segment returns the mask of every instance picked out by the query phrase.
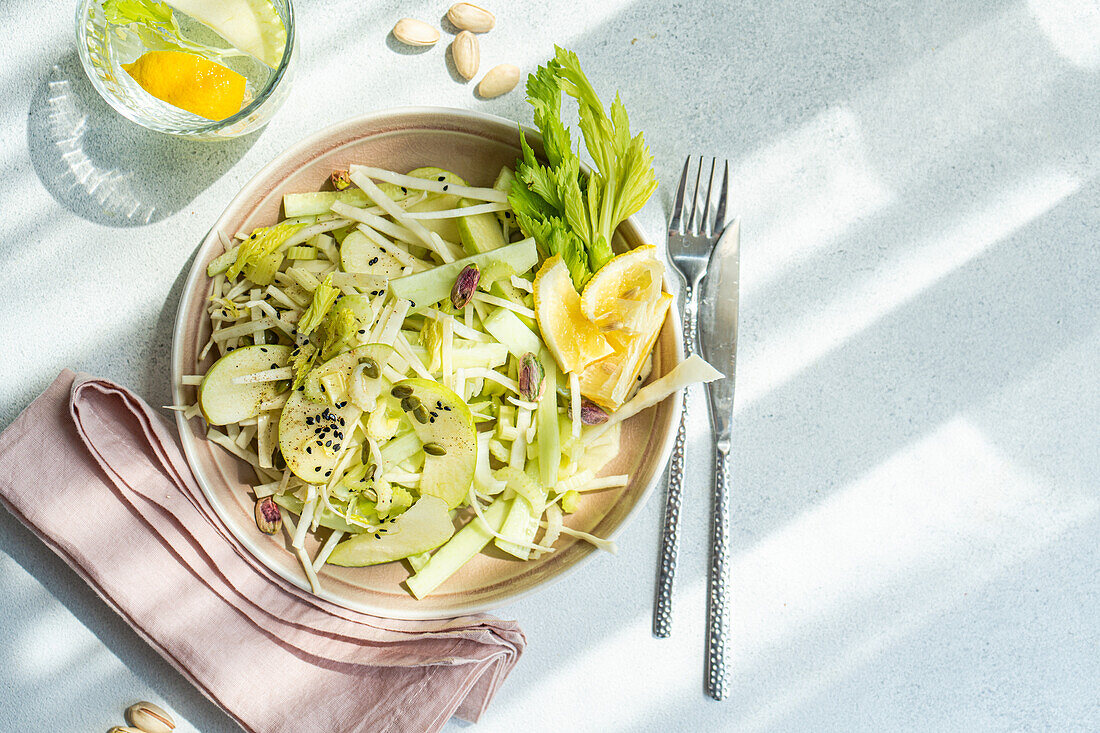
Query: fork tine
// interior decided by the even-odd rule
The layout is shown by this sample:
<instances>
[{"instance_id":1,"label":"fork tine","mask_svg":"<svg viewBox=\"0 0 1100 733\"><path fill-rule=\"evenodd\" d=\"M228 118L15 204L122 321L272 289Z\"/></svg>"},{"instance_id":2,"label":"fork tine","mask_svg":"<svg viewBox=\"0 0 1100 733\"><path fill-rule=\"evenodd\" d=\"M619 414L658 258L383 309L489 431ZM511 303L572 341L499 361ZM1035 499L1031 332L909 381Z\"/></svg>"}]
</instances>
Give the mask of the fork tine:
<instances>
[{"instance_id":1,"label":"fork tine","mask_svg":"<svg viewBox=\"0 0 1100 733\"><path fill-rule=\"evenodd\" d=\"M720 233L725 228L726 220L726 213L729 195L729 167L728 160L724 162L724 170L717 208L714 221L714 231Z\"/></svg>"},{"instance_id":2,"label":"fork tine","mask_svg":"<svg viewBox=\"0 0 1100 733\"><path fill-rule=\"evenodd\" d=\"M683 224L682 219L684 198L688 174L688 169L690 162L690 155L685 160L682 173L680 178L676 195L673 204L672 214L669 223L669 233L683 234Z\"/></svg>"},{"instance_id":3,"label":"fork tine","mask_svg":"<svg viewBox=\"0 0 1100 733\"><path fill-rule=\"evenodd\" d=\"M712 158L712 162L708 176L707 187L701 221L701 226L702 234L709 239L713 233L710 217L712 194L716 164L716 158ZM700 162L700 174L702 167L702 159Z\"/></svg>"},{"instance_id":4,"label":"fork tine","mask_svg":"<svg viewBox=\"0 0 1100 733\"><path fill-rule=\"evenodd\" d=\"M700 228L700 221L697 215L699 211L698 199L700 190L701 175L703 167L703 157L700 155L698 167L696 171L696 178L694 191L692 197L692 205L687 227L688 232L693 235L698 235Z\"/></svg>"}]
</instances>

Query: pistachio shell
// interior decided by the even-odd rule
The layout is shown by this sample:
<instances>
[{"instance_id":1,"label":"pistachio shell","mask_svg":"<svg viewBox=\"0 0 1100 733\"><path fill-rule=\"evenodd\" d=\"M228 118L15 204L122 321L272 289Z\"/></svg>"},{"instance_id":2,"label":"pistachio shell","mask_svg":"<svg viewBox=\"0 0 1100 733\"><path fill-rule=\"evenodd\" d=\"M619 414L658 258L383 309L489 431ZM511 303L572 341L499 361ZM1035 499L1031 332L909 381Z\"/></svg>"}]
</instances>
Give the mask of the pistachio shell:
<instances>
[{"instance_id":1,"label":"pistachio shell","mask_svg":"<svg viewBox=\"0 0 1100 733\"><path fill-rule=\"evenodd\" d=\"M456 68L461 76L468 80L472 79L478 71L480 60L479 44L476 36L469 31L461 31L452 42L452 55Z\"/></svg>"},{"instance_id":2,"label":"pistachio shell","mask_svg":"<svg viewBox=\"0 0 1100 733\"><path fill-rule=\"evenodd\" d=\"M478 6L468 3L457 3L450 8L447 14L448 20L459 29L479 33L486 33L495 26L495 16L490 12Z\"/></svg>"},{"instance_id":3,"label":"pistachio shell","mask_svg":"<svg viewBox=\"0 0 1100 733\"><path fill-rule=\"evenodd\" d=\"M402 18L395 25L392 32L396 39L408 45L419 46L427 46L434 45L440 38L439 31L425 22L411 18Z\"/></svg>"},{"instance_id":4,"label":"pistachio shell","mask_svg":"<svg viewBox=\"0 0 1100 733\"><path fill-rule=\"evenodd\" d=\"M349 188L352 184L350 179L348 170L344 169L345 170L334 170L331 175L331 180L334 188L339 191Z\"/></svg>"},{"instance_id":5,"label":"pistachio shell","mask_svg":"<svg viewBox=\"0 0 1100 733\"><path fill-rule=\"evenodd\" d=\"M517 66L509 64L501 64L489 70L479 83L478 92L483 98L492 98L500 96L512 90L519 83L520 71Z\"/></svg>"},{"instance_id":6,"label":"pistachio shell","mask_svg":"<svg viewBox=\"0 0 1100 733\"><path fill-rule=\"evenodd\" d=\"M278 507L270 496L259 499L255 505L255 518L258 529L266 534L273 534L279 531L282 525L282 521L281 514Z\"/></svg>"},{"instance_id":7,"label":"pistachio shell","mask_svg":"<svg viewBox=\"0 0 1100 733\"><path fill-rule=\"evenodd\" d=\"M175 728L175 722L169 714L158 706L152 703L143 701L130 706L125 713L126 719L130 725L145 733L171 733Z\"/></svg>"}]
</instances>

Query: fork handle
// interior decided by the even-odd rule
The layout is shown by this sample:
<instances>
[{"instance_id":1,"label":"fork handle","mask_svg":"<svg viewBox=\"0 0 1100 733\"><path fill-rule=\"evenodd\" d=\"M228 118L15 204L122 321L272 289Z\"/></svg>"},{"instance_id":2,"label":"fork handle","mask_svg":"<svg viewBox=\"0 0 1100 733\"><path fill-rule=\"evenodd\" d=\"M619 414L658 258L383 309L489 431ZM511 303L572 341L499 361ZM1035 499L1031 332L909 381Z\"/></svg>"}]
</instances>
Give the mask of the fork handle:
<instances>
[{"instance_id":1,"label":"fork handle","mask_svg":"<svg viewBox=\"0 0 1100 733\"><path fill-rule=\"evenodd\" d=\"M669 638L671 631L671 604L679 540L679 518L682 502L684 454L689 391L685 387L682 398L682 411L675 444L671 457L667 485L667 492L653 618L653 635L658 638ZM693 286L689 283L685 285L683 307L683 335L685 355L690 356L695 350L696 322L696 309Z\"/></svg>"},{"instance_id":2,"label":"fork handle","mask_svg":"<svg viewBox=\"0 0 1100 733\"><path fill-rule=\"evenodd\" d=\"M729 479L728 446L716 445L715 464L715 484L711 534L711 558L708 578L705 687L707 695L718 701L725 699L728 693L728 674L725 662L726 651L728 643L729 607L727 592L729 581L728 555L729 551Z\"/></svg>"}]
</instances>

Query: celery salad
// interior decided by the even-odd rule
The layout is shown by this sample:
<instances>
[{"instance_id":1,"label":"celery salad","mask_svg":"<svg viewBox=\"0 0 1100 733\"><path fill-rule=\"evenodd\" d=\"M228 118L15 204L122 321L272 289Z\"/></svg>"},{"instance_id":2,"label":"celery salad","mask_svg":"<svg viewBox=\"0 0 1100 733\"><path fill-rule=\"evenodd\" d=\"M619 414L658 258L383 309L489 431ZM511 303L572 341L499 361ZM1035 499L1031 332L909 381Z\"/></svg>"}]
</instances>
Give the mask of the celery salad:
<instances>
[{"instance_id":1,"label":"celery salad","mask_svg":"<svg viewBox=\"0 0 1100 733\"><path fill-rule=\"evenodd\" d=\"M362 566L404 560L412 572L405 585L417 599L429 594L490 543L521 561L552 553L563 534L614 552L612 542L570 527L567 520L590 492L626 486L630 477L601 471L618 452L621 422L663 400L680 387L721 376L696 356L647 384L652 350L670 304L653 246L615 253L611 246L617 225L641 207L656 188L651 157L640 135L632 136L618 96L607 113L572 53L559 48L553 60L529 77L526 91L545 145L545 163L537 159L521 134L522 156L513 168L484 172L493 188L471 186L453 172L432 166L399 173L363 164L332 172L333 190L285 194L283 220L247 233L221 234L224 252L208 263L210 336L199 359L217 358L205 373L184 376L184 384L197 387L197 403L174 408L206 421L208 438L253 467L257 528L272 535L283 530L314 592L323 565ZM577 100L584 144L596 165L585 174L561 116L562 92Z\"/></svg>"}]
</instances>

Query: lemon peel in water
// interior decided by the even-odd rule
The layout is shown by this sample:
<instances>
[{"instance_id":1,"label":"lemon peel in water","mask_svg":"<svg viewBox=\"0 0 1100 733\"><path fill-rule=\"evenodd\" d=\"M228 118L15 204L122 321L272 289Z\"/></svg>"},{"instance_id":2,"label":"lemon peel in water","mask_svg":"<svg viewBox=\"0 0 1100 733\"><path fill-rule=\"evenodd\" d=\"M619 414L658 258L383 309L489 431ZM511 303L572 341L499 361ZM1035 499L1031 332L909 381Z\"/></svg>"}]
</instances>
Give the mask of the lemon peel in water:
<instances>
[{"instance_id":1,"label":"lemon peel in water","mask_svg":"<svg viewBox=\"0 0 1100 733\"><path fill-rule=\"evenodd\" d=\"M196 54L174 51L152 51L144 54L131 64L123 64L122 68L149 94L167 103L211 120L223 120L239 111L245 98L246 80L241 74Z\"/></svg>"}]
</instances>

